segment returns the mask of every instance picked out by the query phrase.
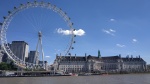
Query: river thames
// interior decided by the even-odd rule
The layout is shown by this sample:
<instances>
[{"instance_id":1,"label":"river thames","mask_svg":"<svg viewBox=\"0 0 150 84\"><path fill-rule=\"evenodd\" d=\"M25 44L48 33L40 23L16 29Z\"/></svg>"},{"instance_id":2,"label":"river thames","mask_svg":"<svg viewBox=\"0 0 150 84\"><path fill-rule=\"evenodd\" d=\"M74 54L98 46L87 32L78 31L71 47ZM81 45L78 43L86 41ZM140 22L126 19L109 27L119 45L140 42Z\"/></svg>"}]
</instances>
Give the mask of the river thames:
<instances>
[{"instance_id":1,"label":"river thames","mask_svg":"<svg viewBox=\"0 0 150 84\"><path fill-rule=\"evenodd\" d=\"M120 74L122 75L104 75L88 76L65 76L49 77L14 77L4 78L0 78L0 84L150 84L150 74L122 74L124 75Z\"/></svg>"}]
</instances>

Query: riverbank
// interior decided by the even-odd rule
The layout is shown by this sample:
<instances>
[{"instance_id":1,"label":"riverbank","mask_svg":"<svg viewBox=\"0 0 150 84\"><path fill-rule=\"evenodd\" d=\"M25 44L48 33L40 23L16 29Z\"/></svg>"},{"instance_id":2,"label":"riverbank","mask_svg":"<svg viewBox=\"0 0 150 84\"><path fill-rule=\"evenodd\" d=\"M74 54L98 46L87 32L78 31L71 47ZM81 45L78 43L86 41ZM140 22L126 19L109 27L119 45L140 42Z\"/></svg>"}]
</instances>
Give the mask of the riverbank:
<instances>
[{"instance_id":1,"label":"riverbank","mask_svg":"<svg viewBox=\"0 0 150 84\"><path fill-rule=\"evenodd\" d=\"M112 73L100 74L84 74L72 75L66 74L68 75L58 75L60 74L52 75L14 75L4 76L0 76L0 78L5 78L18 77L58 77L71 76L92 76L105 75L120 75L133 74L150 74L150 72L146 72L148 73L121 73L123 74L115 73L117 74Z\"/></svg>"},{"instance_id":2,"label":"riverbank","mask_svg":"<svg viewBox=\"0 0 150 84\"><path fill-rule=\"evenodd\" d=\"M7 78L12 77L54 77L67 76L72 76L70 75L36 75L38 76L30 75L32 76L26 75L28 76L24 75L14 75L10 76L0 76L0 78L5 78L9 77Z\"/></svg>"}]
</instances>

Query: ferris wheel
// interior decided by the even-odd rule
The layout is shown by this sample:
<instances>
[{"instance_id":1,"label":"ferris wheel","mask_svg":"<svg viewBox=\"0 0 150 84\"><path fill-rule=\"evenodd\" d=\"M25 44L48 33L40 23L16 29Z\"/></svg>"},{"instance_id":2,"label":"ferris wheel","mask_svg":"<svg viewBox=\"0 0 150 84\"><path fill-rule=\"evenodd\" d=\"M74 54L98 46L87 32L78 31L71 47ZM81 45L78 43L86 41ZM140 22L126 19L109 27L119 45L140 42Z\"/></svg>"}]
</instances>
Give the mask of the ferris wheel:
<instances>
[{"instance_id":1,"label":"ferris wheel","mask_svg":"<svg viewBox=\"0 0 150 84\"><path fill-rule=\"evenodd\" d=\"M73 24L70 20L70 19L64 11L62 11L62 9L55 6L50 3L42 2L44 1L40 2L35 1L33 2L28 2L24 4L20 4L20 6L18 7L13 7L15 8L11 11L8 11L8 16L4 17L3 16L4 20L1 24L0 22L0 34L1 44L4 50L7 54L9 58L13 61L15 62L13 63L21 68L35 68L37 67L44 68L45 64L44 66L44 54L43 43L42 45L44 35L42 34L45 34L41 31L43 30L38 30L36 34L37 34L38 38L39 39L35 42L33 43L36 43L35 49L36 51L36 54L39 53L41 53L43 63L41 64L35 63L37 62L32 63L26 62L18 57L18 56L15 55L10 48L9 44L8 43L7 33L8 33L9 26L13 21L17 15L23 11L28 10L32 8L40 8L45 9L49 11L50 10L54 12L63 18L64 21L62 21L66 23L64 24L67 24L69 33L67 37L69 39L67 44L65 45L63 44L59 46L65 46L64 50L63 51L64 56L69 55L70 55L70 51L75 48L73 46L73 45L75 42L74 37L76 37L76 35L74 33L75 29L73 28ZM36 55L36 56L34 59L38 59L38 55ZM63 29L59 29L59 33L60 31L61 30ZM40 48L40 51L37 49ZM39 21L38 26L40 23ZM55 40L58 41L60 40ZM51 49L50 46L49 48ZM18 23L17 25L19 25ZM55 38L57 38L56 36Z\"/></svg>"}]
</instances>

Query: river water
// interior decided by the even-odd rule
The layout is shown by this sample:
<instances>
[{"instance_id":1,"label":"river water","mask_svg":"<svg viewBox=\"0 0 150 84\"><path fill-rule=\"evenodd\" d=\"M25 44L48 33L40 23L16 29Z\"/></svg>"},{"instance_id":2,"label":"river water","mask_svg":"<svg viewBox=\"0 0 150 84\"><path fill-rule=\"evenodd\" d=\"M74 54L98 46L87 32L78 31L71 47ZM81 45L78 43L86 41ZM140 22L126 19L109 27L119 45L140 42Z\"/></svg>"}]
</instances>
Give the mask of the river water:
<instances>
[{"instance_id":1,"label":"river water","mask_svg":"<svg viewBox=\"0 0 150 84\"><path fill-rule=\"evenodd\" d=\"M150 74L125 74L121 75L104 75L88 76L66 76L50 77L20 77L0 78L0 84L150 84Z\"/></svg>"}]
</instances>

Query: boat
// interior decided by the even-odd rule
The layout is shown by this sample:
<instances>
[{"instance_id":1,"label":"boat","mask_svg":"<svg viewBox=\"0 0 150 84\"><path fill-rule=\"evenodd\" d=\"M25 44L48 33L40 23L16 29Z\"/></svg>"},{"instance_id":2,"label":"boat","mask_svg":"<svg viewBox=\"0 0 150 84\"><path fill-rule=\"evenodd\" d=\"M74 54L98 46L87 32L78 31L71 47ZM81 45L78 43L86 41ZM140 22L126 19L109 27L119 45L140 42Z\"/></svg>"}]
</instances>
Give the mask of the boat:
<instances>
[{"instance_id":1,"label":"boat","mask_svg":"<svg viewBox=\"0 0 150 84\"><path fill-rule=\"evenodd\" d=\"M74 76L78 76L78 74L76 73L69 73L69 75Z\"/></svg>"}]
</instances>

